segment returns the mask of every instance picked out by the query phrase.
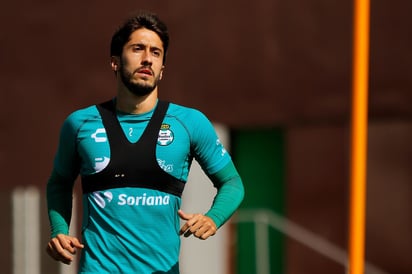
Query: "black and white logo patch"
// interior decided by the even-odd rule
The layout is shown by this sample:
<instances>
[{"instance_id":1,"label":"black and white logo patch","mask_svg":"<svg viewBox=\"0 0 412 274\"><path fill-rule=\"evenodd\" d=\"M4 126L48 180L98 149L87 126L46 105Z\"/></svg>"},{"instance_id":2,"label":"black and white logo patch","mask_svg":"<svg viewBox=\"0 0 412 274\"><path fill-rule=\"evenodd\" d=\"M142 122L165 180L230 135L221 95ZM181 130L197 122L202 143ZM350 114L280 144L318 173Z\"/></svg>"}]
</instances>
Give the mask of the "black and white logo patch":
<instances>
[{"instance_id":1,"label":"black and white logo patch","mask_svg":"<svg viewBox=\"0 0 412 274\"><path fill-rule=\"evenodd\" d=\"M172 143L174 139L174 135L171 129L170 130L170 125L166 124L162 124L159 132L157 144L162 146L166 146Z\"/></svg>"}]
</instances>

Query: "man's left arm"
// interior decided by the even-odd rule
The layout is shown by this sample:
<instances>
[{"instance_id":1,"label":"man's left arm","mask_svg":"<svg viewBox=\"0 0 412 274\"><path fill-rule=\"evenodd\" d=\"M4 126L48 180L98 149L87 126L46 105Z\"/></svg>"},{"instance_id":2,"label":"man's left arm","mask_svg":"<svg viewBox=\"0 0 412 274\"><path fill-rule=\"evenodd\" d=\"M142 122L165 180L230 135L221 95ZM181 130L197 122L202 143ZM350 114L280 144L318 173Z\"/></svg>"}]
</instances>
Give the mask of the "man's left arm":
<instances>
[{"instance_id":1,"label":"man's left arm","mask_svg":"<svg viewBox=\"0 0 412 274\"><path fill-rule=\"evenodd\" d=\"M215 234L218 228L220 227L230 218L240 205L244 197L244 189L242 181L232 161L230 161L224 168L214 174L208 175L214 185L218 190L211 207L206 214L187 214L180 210L179 211L179 215L182 219L188 221L181 227L180 234L186 237L193 235L201 239L206 239Z\"/></svg>"},{"instance_id":2,"label":"man's left arm","mask_svg":"<svg viewBox=\"0 0 412 274\"><path fill-rule=\"evenodd\" d=\"M236 169L230 156L219 139L217 134L213 125L204 114L196 110L190 110L190 116L189 113L184 121L187 123L186 128L190 129L191 150L194 154L194 157L217 189L217 193L213 201L211 208L204 214L187 214L180 210L178 213L181 219L186 221L181 228L180 234L187 237L193 235L201 239L206 239L216 233L217 229L223 225L233 214L239 206L243 199L244 195L244 189L242 181Z\"/></svg>"},{"instance_id":3,"label":"man's left arm","mask_svg":"<svg viewBox=\"0 0 412 274\"><path fill-rule=\"evenodd\" d=\"M230 161L223 169L218 172L214 174L209 176L217 190L217 193L215 197L211 208L205 215L211 218L215 223L218 228L222 226L233 214L238 208L244 197L244 187L241 178L238 173L232 161Z\"/></svg>"}]
</instances>

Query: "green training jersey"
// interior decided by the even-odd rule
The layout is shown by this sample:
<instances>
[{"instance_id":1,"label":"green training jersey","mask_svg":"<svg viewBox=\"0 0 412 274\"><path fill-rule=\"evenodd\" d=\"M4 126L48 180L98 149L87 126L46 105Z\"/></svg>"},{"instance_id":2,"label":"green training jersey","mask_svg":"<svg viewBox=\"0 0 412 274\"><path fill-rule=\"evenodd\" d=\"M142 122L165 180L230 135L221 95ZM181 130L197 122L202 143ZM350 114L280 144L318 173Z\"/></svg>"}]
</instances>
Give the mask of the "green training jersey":
<instances>
[{"instance_id":1,"label":"green training jersey","mask_svg":"<svg viewBox=\"0 0 412 274\"><path fill-rule=\"evenodd\" d=\"M83 207L82 240L85 247L82 251L79 273L166 273L175 274L179 273L178 261L180 245L179 231L180 221L177 212L181 204L181 198L176 195L150 188L128 186L105 189L83 194ZM161 169L179 180L186 182L192 160L196 159L207 174L214 174L221 170L231 162L231 158L221 143L210 121L198 110L170 103L157 137L156 154L157 163ZM91 106L71 113L65 121L61 130L60 140L54 164L54 171L68 181L73 181L78 175L85 176L101 172L110 162L111 152L105 128L96 106ZM143 114L130 114L117 112L117 118L128 141L132 143L138 141L152 116L153 110ZM55 234L68 232L56 230Z\"/></svg>"}]
</instances>

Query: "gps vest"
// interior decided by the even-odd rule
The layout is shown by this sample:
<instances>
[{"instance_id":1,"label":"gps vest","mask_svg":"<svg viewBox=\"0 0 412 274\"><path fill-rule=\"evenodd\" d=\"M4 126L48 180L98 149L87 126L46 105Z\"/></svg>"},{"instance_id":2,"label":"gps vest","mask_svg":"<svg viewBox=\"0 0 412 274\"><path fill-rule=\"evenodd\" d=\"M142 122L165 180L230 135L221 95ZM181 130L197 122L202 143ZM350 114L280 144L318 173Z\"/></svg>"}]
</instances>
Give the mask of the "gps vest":
<instances>
[{"instance_id":1,"label":"gps vest","mask_svg":"<svg viewBox=\"0 0 412 274\"><path fill-rule=\"evenodd\" d=\"M101 116L102 120L110 146L110 162L102 171L89 175L82 176L82 185L83 193L88 193L100 190L127 187L134 187L154 189L181 197L185 183L164 171L159 165L156 158L156 147L162 122L168 108L170 102L159 101L147 126L139 140L132 144L126 137L117 118L114 102L111 100L96 106Z\"/></svg>"}]
</instances>

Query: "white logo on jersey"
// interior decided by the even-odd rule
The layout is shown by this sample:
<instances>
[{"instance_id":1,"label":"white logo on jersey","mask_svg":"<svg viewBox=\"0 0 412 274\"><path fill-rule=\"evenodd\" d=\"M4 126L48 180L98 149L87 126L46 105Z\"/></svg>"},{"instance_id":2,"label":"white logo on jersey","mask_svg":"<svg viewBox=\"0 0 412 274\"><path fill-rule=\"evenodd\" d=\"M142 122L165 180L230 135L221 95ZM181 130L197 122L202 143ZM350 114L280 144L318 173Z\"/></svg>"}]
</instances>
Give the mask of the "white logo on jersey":
<instances>
[{"instance_id":1,"label":"white logo on jersey","mask_svg":"<svg viewBox=\"0 0 412 274\"><path fill-rule=\"evenodd\" d=\"M123 193L118 195L118 200L116 204L120 206L158 206L169 205L170 200L170 196L168 195L151 196L144 193L140 196L130 196ZM101 192L103 191L97 191L92 193L92 197L97 205L102 209L106 207L108 203L110 203L113 199L113 194L109 191Z\"/></svg>"},{"instance_id":2,"label":"white logo on jersey","mask_svg":"<svg viewBox=\"0 0 412 274\"><path fill-rule=\"evenodd\" d=\"M168 205L170 200L170 196L169 195L161 196L149 196L145 193L144 192L142 196L129 196L126 194L120 194L118 197L119 200L117 204L121 206L126 206L124 205L133 206L155 206Z\"/></svg>"},{"instance_id":3,"label":"white logo on jersey","mask_svg":"<svg viewBox=\"0 0 412 274\"><path fill-rule=\"evenodd\" d=\"M221 139L217 139L216 141L216 145L219 146L221 146L221 156L224 156L227 152L220 140Z\"/></svg>"},{"instance_id":4,"label":"white logo on jersey","mask_svg":"<svg viewBox=\"0 0 412 274\"><path fill-rule=\"evenodd\" d=\"M173 164L166 164L166 161L165 160L157 159L159 165L164 171L168 172L172 172L173 170Z\"/></svg>"},{"instance_id":5,"label":"white logo on jersey","mask_svg":"<svg viewBox=\"0 0 412 274\"><path fill-rule=\"evenodd\" d=\"M172 131L170 129L170 125L166 124L162 124L158 136L158 145L165 146L166 146L172 143L174 139L174 135Z\"/></svg>"},{"instance_id":6,"label":"white logo on jersey","mask_svg":"<svg viewBox=\"0 0 412 274\"><path fill-rule=\"evenodd\" d=\"M97 191L92 193L92 196L98 206L102 208L105 208L106 204L106 202L110 203L111 202L113 198L113 194L110 192L109 191L105 192L99 192Z\"/></svg>"},{"instance_id":7,"label":"white logo on jersey","mask_svg":"<svg viewBox=\"0 0 412 274\"><path fill-rule=\"evenodd\" d=\"M99 134L105 134L106 132L104 128L99 128L94 132L96 133L91 134L91 138L95 139L95 142L99 143L100 142L105 142L107 141L107 137L105 136L96 136Z\"/></svg>"},{"instance_id":8,"label":"white logo on jersey","mask_svg":"<svg viewBox=\"0 0 412 274\"><path fill-rule=\"evenodd\" d=\"M110 160L110 158L106 157L97 157L99 158L95 158L95 166L94 168L96 172L98 172L104 169L108 164Z\"/></svg>"}]
</instances>

